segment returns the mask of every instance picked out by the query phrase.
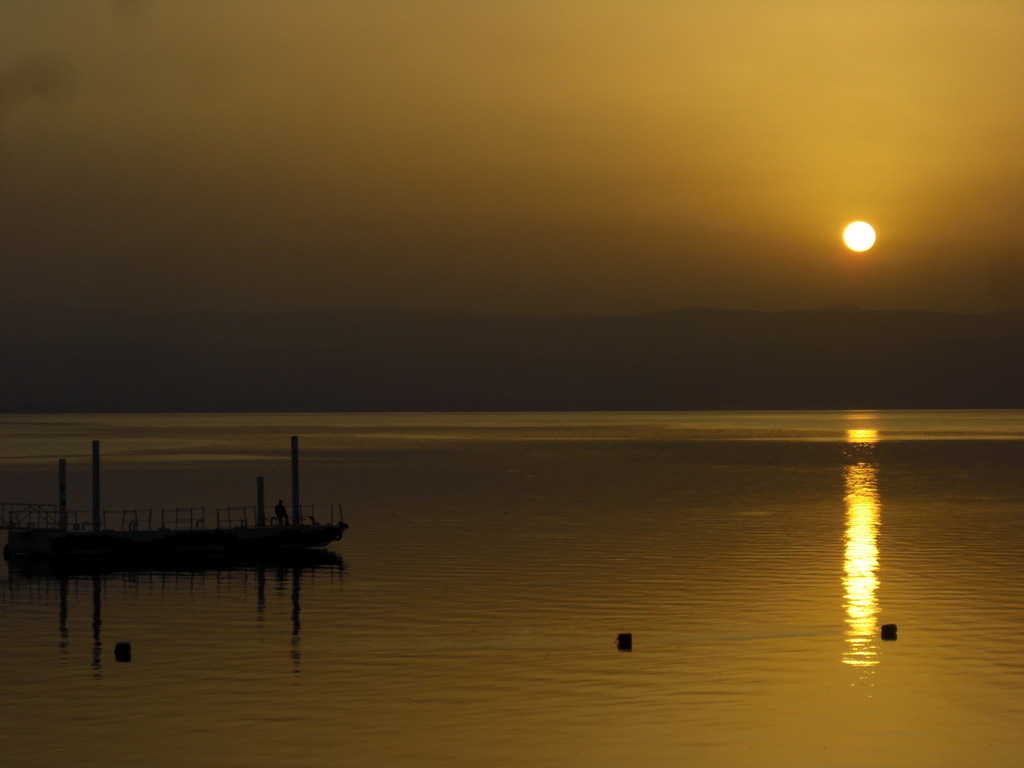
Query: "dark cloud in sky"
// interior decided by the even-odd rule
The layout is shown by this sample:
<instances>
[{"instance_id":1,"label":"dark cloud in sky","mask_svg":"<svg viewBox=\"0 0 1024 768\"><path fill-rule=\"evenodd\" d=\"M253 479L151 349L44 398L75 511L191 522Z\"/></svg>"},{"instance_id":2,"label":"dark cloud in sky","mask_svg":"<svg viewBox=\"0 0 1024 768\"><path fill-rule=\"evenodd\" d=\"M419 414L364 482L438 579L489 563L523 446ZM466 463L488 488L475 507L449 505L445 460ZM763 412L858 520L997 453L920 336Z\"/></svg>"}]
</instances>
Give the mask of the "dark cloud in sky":
<instances>
[{"instance_id":1,"label":"dark cloud in sky","mask_svg":"<svg viewBox=\"0 0 1024 768\"><path fill-rule=\"evenodd\" d=\"M11 3L0 8L3 180L0 189L0 278L6 301L30 299L133 308L397 306L524 311L635 312L698 305L755 308L803 308L852 302L866 307L989 310L1021 306L1019 212L1024 204L1024 104L1018 94L1024 67L1024 7L1011 3L937 4L920 0L879 3L573 1L472 3L463 0L122 2L80 1L54 4ZM880 233L877 248L856 259L840 245L839 232L853 218L872 221Z\"/></svg>"}]
</instances>

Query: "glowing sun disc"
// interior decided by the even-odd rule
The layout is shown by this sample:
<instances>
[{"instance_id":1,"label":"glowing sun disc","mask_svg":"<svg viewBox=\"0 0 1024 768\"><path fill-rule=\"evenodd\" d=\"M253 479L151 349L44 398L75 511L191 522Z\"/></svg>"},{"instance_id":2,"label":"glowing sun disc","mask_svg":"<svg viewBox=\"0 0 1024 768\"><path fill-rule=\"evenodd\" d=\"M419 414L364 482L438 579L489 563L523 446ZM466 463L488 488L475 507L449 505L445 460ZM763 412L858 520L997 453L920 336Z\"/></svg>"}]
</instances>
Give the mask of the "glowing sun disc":
<instances>
[{"instance_id":1,"label":"glowing sun disc","mask_svg":"<svg viewBox=\"0 0 1024 768\"><path fill-rule=\"evenodd\" d=\"M876 238L875 231L871 225L862 221L857 221L848 225L844 231L843 235L843 239L848 248L854 251L860 252L868 250L874 245Z\"/></svg>"}]
</instances>

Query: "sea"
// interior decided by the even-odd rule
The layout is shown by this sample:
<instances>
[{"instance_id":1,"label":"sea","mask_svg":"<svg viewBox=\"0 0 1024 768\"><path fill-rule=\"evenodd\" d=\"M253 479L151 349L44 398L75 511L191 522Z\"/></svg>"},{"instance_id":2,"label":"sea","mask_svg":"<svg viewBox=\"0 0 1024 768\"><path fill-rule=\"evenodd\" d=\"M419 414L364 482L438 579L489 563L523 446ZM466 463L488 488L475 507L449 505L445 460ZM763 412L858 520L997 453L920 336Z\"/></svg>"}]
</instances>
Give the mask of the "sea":
<instances>
[{"instance_id":1,"label":"sea","mask_svg":"<svg viewBox=\"0 0 1024 768\"><path fill-rule=\"evenodd\" d=\"M319 517L342 516L351 528L316 563L198 564L77 569L16 560L0 565L0 763L7 768L477 767L542 768L630 766L1020 768L1024 757L1024 411L86 415L0 415L0 501L57 503L59 459L66 459L68 506L91 508L91 441L100 441L103 510L254 505L260 477L270 505L291 499L290 437L299 437L301 501Z\"/></svg>"}]
</instances>

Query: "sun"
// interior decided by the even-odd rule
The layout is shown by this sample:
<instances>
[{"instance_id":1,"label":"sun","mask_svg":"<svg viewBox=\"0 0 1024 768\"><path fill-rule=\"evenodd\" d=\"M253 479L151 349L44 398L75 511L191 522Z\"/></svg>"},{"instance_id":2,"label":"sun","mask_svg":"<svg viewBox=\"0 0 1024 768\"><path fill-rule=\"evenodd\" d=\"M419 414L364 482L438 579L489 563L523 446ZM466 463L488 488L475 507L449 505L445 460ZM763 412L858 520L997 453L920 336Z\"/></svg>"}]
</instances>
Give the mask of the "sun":
<instances>
[{"instance_id":1,"label":"sun","mask_svg":"<svg viewBox=\"0 0 1024 768\"><path fill-rule=\"evenodd\" d=\"M854 251L861 252L868 250L874 245L876 238L875 231L871 225L862 221L857 221L848 225L843 232L843 239L848 248Z\"/></svg>"}]
</instances>

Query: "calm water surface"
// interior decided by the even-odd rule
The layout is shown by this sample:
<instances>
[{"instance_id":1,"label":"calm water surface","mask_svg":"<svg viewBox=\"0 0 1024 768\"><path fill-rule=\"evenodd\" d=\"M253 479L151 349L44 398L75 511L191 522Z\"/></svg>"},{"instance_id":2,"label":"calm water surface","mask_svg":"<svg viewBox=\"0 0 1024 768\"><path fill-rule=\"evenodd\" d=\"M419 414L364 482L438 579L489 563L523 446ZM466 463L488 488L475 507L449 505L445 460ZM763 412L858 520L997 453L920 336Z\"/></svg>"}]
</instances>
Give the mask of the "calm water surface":
<instances>
[{"instance_id":1,"label":"calm water surface","mask_svg":"<svg viewBox=\"0 0 1024 768\"><path fill-rule=\"evenodd\" d=\"M1024 766L1024 411L844 413L76 416L0 417L0 501L57 502L57 459L68 458L70 505L90 506L90 440L102 440L104 508L253 505L256 476L265 476L268 497L289 499L289 435L301 435L303 501L323 510L341 503L350 529L328 563L291 567L55 574L20 564L0 567L0 762L5 766L623 766ZM118 641L132 642L131 663L114 660ZM898 641L881 641L878 627L898 623ZM633 652L615 649L619 632L633 632Z\"/></svg>"}]
</instances>

